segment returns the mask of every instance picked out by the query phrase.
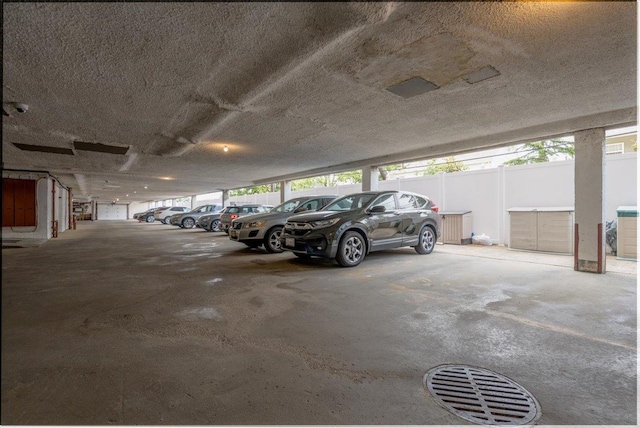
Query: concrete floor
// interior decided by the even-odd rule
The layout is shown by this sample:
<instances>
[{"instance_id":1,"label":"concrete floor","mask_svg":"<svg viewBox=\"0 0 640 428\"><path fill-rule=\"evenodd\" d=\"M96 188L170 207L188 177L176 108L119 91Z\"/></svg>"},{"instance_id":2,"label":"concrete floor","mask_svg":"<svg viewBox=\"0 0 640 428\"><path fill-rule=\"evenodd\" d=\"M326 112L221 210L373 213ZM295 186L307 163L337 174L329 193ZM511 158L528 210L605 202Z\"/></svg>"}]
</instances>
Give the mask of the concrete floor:
<instances>
[{"instance_id":1,"label":"concrete floor","mask_svg":"<svg viewBox=\"0 0 640 428\"><path fill-rule=\"evenodd\" d=\"M509 251L501 247L438 246L432 255L421 256L409 248L370 254L359 267L344 269L323 260L304 262L288 253L271 255L228 240L227 235L131 221L86 222L39 247L2 249L2 424L192 425L264 424L397 424L446 425L467 423L439 406L422 387L422 377L430 368L447 363L467 364L492 370L519 382L537 398L543 411L537 424L552 425L568 424L633 425L637 424L637 279L635 262L608 261L609 273L600 275L573 272L571 257Z\"/></svg>"}]
</instances>

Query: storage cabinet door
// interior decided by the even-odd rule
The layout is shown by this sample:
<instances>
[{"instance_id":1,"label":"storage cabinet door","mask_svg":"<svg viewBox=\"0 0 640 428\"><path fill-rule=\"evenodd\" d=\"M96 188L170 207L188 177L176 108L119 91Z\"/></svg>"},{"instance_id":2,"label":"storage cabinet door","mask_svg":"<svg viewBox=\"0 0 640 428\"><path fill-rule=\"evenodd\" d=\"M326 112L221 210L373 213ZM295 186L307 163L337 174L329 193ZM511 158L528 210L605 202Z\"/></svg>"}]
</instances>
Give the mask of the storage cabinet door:
<instances>
[{"instance_id":1,"label":"storage cabinet door","mask_svg":"<svg viewBox=\"0 0 640 428\"><path fill-rule=\"evenodd\" d=\"M617 256L623 258L637 259L637 217L618 217L618 226Z\"/></svg>"},{"instance_id":2,"label":"storage cabinet door","mask_svg":"<svg viewBox=\"0 0 640 428\"><path fill-rule=\"evenodd\" d=\"M537 212L522 212L514 211L510 213L510 248L529 250L537 250Z\"/></svg>"},{"instance_id":3,"label":"storage cabinet door","mask_svg":"<svg viewBox=\"0 0 640 428\"><path fill-rule=\"evenodd\" d=\"M538 250L542 251L562 253L573 253L573 218L571 212L538 212Z\"/></svg>"}]
</instances>

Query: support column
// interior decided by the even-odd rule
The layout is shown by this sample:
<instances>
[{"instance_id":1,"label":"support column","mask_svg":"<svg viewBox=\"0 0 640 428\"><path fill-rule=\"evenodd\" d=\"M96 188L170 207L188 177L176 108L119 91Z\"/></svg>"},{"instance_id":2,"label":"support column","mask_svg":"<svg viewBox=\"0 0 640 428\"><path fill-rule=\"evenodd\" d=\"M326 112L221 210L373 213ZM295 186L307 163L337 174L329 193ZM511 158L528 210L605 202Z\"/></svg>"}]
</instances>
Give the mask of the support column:
<instances>
[{"instance_id":1,"label":"support column","mask_svg":"<svg viewBox=\"0 0 640 428\"><path fill-rule=\"evenodd\" d=\"M227 190L222 190L222 206L223 208L227 206L227 204L229 197L229 191Z\"/></svg>"},{"instance_id":2,"label":"support column","mask_svg":"<svg viewBox=\"0 0 640 428\"><path fill-rule=\"evenodd\" d=\"M280 203L284 202L290 199L291 199L291 181L283 181L281 182L280 183Z\"/></svg>"},{"instance_id":3,"label":"support column","mask_svg":"<svg viewBox=\"0 0 640 428\"><path fill-rule=\"evenodd\" d=\"M362 192L371 191L375 191L379 190L378 183L378 168L374 166L371 166L362 168Z\"/></svg>"},{"instance_id":4,"label":"support column","mask_svg":"<svg viewBox=\"0 0 640 428\"><path fill-rule=\"evenodd\" d=\"M605 131L601 128L580 131L575 133L575 168L574 172L575 186L574 270L583 272L602 273L606 272L605 241L604 227L605 221L605 184L604 180L605 164Z\"/></svg>"}]
</instances>

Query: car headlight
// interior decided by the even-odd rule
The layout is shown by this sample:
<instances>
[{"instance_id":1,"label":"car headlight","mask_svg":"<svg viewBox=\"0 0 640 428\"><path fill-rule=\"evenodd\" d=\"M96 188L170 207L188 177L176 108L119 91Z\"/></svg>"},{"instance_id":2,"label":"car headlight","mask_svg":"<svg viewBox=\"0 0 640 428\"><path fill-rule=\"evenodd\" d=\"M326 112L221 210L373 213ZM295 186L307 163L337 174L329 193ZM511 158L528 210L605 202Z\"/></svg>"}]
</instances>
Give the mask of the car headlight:
<instances>
[{"instance_id":1,"label":"car headlight","mask_svg":"<svg viewBox=\"0 0 640 428\"><path fill-rule=\"evenodd\" d=\"M328 227L333 225L337 223L340 219L341 218L334 218L332 219L322 220L310 222L309 225L313 228L317 228Z\"/></svg>"},{"instance_id":2,"label":"car headlight","mask_svg":"<svg viewBox=\"0 0 640 428\"><path fill-rule=\"evenodd\" d=\"M267 222L265 221L255 221L253 222L252 222L244 224L243 228L261 228Z\"/></svg>"}]
</instances>

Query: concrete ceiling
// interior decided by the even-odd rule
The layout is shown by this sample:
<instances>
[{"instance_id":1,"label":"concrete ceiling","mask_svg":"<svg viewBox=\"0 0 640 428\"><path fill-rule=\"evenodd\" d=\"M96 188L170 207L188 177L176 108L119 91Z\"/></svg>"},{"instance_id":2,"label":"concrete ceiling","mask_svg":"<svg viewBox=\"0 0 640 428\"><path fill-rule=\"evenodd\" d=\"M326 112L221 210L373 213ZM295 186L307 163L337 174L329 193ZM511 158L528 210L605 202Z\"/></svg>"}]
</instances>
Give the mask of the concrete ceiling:
<instances>
[{"instance_id":1,"label":"concrete ceiling","mask_svg":"<svg viewBox=\"0 0 640 428\"><path fill-rule=\"evenodd\" d=\"M498 146L596 127L611 127L636 123L637 11L636 2L374 3L3 3L3 109L3 162L6 169L47 170L73 189L75 197L145 201L177 197L325 173ZM437 89L404 99L385 88L418 76L436 85ZM121 147L125 155L82 150L74 146L74 141ZM15 144L63 148L68 154L21 150ZM498 75L475 83L467 82L492 71ZM27 103L28 112L19 114L12 103Z\"/></svg>"}]
</instances>

